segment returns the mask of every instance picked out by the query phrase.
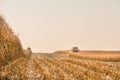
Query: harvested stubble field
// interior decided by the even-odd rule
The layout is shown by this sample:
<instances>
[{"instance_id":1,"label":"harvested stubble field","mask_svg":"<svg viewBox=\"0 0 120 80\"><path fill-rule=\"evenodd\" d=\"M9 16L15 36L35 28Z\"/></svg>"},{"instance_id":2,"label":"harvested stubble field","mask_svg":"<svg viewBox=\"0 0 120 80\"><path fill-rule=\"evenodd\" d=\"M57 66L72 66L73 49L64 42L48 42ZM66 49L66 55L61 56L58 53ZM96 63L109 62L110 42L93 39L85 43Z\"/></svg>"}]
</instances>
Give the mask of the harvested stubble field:
<instances>
[{"instance_id":1,"label":"harvested stubble field","mask_svg":"<svg viewBox=\"0 0 120 80\"><path fill-rule=\"evenodd\" d=\"M77 56L78 57L70 57L74 55L68 54L53 53L45 54L39 54L35 53L37 54L32 54L32 57L29 59L24 58L20 58L16 60L8 65L4 66L2 70L3 70L1 75L2 75L6 76L1 78L3 79L14 80L120 80L120 63L118 60L117 62L112 60L112 61L104 60L102 61L97 59L85 58L86 57L82 58Z\"/></svg>"}]
</instances>

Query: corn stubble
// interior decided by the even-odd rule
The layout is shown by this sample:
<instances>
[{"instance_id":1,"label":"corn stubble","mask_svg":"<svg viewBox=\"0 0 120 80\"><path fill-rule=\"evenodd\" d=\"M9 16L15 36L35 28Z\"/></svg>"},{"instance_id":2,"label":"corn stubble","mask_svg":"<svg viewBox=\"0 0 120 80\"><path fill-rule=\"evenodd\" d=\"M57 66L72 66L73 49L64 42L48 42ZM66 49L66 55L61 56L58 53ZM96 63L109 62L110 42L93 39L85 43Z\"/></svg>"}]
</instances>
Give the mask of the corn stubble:
<instances>
[{"instance_id":1,"label":"corn stubble","mask_svg":"<svg viewBox=\"0 0 120 80\"><path fill-rule=\"evenodd\" d=\"M44 56L41 54L32 54L32 55L30 59L25 58L21 43L20 42L18 38L12 31L8 26L8 25L2 17L0 17L0 80L120 80L120 60L119 62L117 57L117 59L104 59L100 58L100 59L93 58L81 57L74 55L73 54L66 57L59 57L55 54L44 54ZM63 55L64 55L64 53L60 54ZM54 57L51 56L55 55L54 56Z\"/></svg>"},{"instance_id":2,"label":"corn stubble","mask_svg":"<svg viewBox=\"0 0 120 80\"><path fill-rule=\"evenodd\" d=\"M24 58L20 58L14 61L10 64L3 67L2 66L3 72L6 76L7 74L7 78L10 80L43 80L120 80L120 62L112 62L97 60L84 59L72 58L67 57L67 58L57 58L48 57L44 57L39 54L33 54L30 60Z\"/></svg>"}]
</instances>

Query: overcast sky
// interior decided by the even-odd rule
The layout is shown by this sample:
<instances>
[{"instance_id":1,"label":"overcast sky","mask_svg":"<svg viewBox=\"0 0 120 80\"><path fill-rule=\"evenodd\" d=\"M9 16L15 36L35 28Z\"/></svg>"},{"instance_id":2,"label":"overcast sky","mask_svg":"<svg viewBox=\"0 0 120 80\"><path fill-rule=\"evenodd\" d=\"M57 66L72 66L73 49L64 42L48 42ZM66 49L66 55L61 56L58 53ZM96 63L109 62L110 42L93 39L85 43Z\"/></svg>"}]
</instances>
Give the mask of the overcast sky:
<instances>
[{"instance_id":1,"label":"overcast sky","mask_svg":"<svg viewBox=\"0 0 120 80\"><path fill-rule=\"evenodd\" d=\"M66 49L70 49L74 46L78 46L80 49L101 50L120 50L120 0L0 0L0 14L2 13L14 31L19 37L22 43L24 48L31 47L33 51L40 52L52 52L58 50Z\"/></svg>"}]
</instances>

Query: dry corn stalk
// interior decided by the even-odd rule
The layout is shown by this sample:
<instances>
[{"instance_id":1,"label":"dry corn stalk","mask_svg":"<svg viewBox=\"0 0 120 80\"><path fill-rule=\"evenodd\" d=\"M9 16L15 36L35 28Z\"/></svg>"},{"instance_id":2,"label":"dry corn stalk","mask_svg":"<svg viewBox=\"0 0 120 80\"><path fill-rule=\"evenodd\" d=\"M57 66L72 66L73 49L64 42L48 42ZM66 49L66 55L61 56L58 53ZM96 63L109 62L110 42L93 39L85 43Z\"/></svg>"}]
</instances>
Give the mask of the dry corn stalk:
<instances>
[{"instance_id":1,"label":"dry corn stalk","mask_svg":"<svg viewBox=\"0 0 120 80\"><path fill-rule=\"evenodd\" d=\"M22 47L21 43L18 38L14 33L9 27L9 26L5 21L1 15L0 18L0 69L3 65L4 66L10 62L11 62L20 57L24 56L23 48Z\"/></svg>"}]
</instances>

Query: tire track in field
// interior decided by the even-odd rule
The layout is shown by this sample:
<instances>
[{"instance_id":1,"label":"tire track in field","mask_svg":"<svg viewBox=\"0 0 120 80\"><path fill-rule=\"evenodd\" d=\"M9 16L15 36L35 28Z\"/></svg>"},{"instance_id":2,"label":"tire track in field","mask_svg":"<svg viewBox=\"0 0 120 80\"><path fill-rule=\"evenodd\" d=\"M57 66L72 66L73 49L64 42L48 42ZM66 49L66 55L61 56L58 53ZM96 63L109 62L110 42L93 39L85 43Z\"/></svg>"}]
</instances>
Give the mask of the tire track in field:
<instances>
[{"instance_id":1,"label":"tire track in field","mask_svg":"<svg viewBox=\"0 0 120 80\"><path fill-rule=\"evenodd\" d=\"M35 58L36 57L32 57L28 62L27 71L26 69L27 80L44 80L45 76L45 74L41 71L40 70L40 65L38 66L36 61Z\"/></svg>"}]
</instances>

